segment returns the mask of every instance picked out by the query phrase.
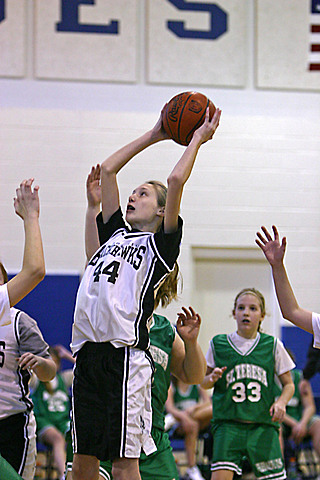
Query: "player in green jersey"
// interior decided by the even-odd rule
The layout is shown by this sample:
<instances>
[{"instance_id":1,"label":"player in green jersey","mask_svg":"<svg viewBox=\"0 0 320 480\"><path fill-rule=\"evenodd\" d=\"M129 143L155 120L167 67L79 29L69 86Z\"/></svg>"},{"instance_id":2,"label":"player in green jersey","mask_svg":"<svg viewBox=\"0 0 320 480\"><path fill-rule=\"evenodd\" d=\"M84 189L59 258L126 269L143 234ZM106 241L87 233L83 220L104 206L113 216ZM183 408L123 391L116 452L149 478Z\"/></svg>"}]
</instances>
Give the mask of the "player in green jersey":
<instances>
[{"instance_id":1,"label":"player in green jersey","mask_svg":"<svg viewBox=\"0 0 320 480\"><path fill-rule=\"evenodd\" d=\"M205 389L214 387L213 398L213 429L214 443L211 469L212 473L211 480L232 480L234 473L241 475L243 458L247 457L257 479L285 479L286 475L279 440L279 422L283 420L287 404L295 391L290 372L295 366L285 349L281 341L269 335L259 332L260 325L265 316L265 301L261 293L253 288L242 289L235 299L233 313L238 329L229 335L218 334L212 339L206 356L207 362L207 374L202 385ZM282 385L282 391L278 400L274 401L274 377L276 373Z\"/></svg>"}]
</instances>

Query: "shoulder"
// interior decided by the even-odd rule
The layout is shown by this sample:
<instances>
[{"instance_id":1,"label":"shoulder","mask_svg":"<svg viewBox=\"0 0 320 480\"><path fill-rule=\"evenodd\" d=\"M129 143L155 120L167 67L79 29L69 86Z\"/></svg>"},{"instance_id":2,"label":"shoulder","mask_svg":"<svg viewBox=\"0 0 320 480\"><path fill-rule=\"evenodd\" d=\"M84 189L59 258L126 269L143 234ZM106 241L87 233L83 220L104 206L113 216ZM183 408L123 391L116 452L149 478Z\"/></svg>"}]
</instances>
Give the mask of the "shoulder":
<instances>
[{"instance_id":1,"label":"shoulder","mask_svg":"<svg viewBox=\"0 0 320 480\"><path fill-rule=\"evenodd\" d=\"M227 339L227 334L218 334L216 335L215 335L212 339L210 343L214 344L218 344L226 341Z\"/></svg>"},{"instance_id":2,"label":"shoulder","mask_svg":"<svg viewBox=\"0 0 320 480\"><path fill-rule=\"evenodd\" d=\"M168 340L173 341L176 333L175 328L169 320L165 317L161 315L157 314L153 314L154 321L154 325L151 327L150 332L150 339L152 342L152 336L156 335L157 333L160 334L164 335L169 338L168 339Z\"/></svg>"}]
</instances>

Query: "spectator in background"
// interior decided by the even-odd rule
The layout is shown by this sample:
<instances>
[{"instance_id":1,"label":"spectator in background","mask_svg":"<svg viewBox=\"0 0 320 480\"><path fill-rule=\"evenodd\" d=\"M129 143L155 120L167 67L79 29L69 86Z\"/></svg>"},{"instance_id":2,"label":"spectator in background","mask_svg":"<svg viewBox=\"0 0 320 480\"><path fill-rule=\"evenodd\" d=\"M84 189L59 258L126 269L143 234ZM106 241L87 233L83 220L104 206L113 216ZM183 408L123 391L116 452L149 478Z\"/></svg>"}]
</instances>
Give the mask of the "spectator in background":
<instances>
[{"instance_id":1,"label":"spectator in background","mask_svg":"<svg viewBox=\"0 0 320 480\"><path fill-rule=\"evenodd\" d=\"M166 402L167 420L168 423L168 416L177 424L175 433L184 437L185 448L188 465L188 469L186 473L186 479L196 478L199 479L203 478L196 464L196 452L198 436L200 431L209 426L212 415L212 405L211 400L207 392L198 385L189 385L173 377Z\"/></svg>"},{"instance_id":2,"label":"spectator in background","mask_svg":"<svg viewBox=\"0 0 320 480\"><path fill-rule=\"evenodd\" d=\"M71 408L69 392L73 379L73 369L61 371L61 359L66 359L75 364L75 360L70 352L63 345L58 345L48 349L56 365L57 370L57 374L51 381L45 382L38 381L35 377L31 385L33 390L32 397L34 405L34 411L36 418L38 439L45 445L52 447L53 455L54 465L58 472L59 478L63 478L66 459L66 446L65 435L70 427L70 412Z\"/></svg>"},{"instance_id":3,"label":"spectator in background","mask_svg":"<svg viewBox=\"0 0 320 480\"><path fill-rule=\"evenodd\" d=\"M295 388L293 396L287 404L286 412L281 427L281 434L280 439L283 452L284 452L286 439L292 439L296 445L299 445L304 438L310 436L315 450L320 458L320 417L316 413L316 409L312 389L309 381L303 378L302 370L294 369L291 371ZM282 390L276 385L275 395L278 397ZM293 361L295 361L294 355L288 348L287 350Z\"/></svg>"}]
</instances>

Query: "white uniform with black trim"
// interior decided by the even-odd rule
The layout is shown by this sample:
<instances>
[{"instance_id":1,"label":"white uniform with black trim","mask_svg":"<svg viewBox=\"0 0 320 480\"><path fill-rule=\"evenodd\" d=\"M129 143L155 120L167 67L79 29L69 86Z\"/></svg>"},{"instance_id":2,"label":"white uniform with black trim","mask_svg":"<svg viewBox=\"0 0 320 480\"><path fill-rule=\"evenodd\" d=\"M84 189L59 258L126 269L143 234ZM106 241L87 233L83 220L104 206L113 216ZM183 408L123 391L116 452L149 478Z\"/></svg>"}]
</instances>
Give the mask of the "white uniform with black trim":
<instances>
[{"instance_id":1,"label":"white uniform with black trim","mask_svg":"<svg viewBox=\"0 0 320 480\"><path fill-rule=\"evenodd\" d=\"M25 313L10 307L7 285L0 285L0 453L18 472L25 479L33 479L35 469L36 451L36 424L32 409L33 405L29 395L28 383L31 375L28 370L21 370L16 360L25 352L30 352L49 359L48 347L35 321ZM9 457L7 451L11 442L17 449L16 458ZM10 429L14 424L14 432L19 431L19 438L10 435ZM21 415L21 428L16 426L16 421Z\"/></svg>"},{"instance_id":2,"label":"white uniform with black trim","mask_svg":"<svg viewBox=\"0 0 320 480\"><path fill-rule=\"evenodd\" d=\"M80 350L86 341L97 342L109 342L116 347L133 346L144 350L149 346L148 330L154 307L154 292L172 269L179 252L179 247L181 239L181 218L178 231L172 234L166 234L162 231L155 234L147 232L130 231L125 227L120 208L111 218L107 224L103 224L101 213L98 217L98 224L100 240L102 245L89 262L81 282L77 296L74 318L71 347L73 354Z\"/></svg>"},{"instance_id":3,"label":"white uniform with black trim","mask_svg":"<svg viewBox=\"0 0 320 480\"><path fill-rule=\"evenodd\" d=\"M166 234L163 229L156 233L131 231L126 227L120 207L104 225L101 212L97 218L100 243L102 245L89 262L79 288L76 302L71 347L73 354L77 354L73 388L72 423L73 448L75 453L93 455L102 460L124 457L129 458L138 458L142 447L147 455L153 452L156 448L151 435L152 412L151 405L151 380L152 368L150 355L147 351L149 344L149 329L153 314L155 292L173 268L178 256L182 233L182 221L180 217L177 232Z\"/></svg>"}]
</instances>

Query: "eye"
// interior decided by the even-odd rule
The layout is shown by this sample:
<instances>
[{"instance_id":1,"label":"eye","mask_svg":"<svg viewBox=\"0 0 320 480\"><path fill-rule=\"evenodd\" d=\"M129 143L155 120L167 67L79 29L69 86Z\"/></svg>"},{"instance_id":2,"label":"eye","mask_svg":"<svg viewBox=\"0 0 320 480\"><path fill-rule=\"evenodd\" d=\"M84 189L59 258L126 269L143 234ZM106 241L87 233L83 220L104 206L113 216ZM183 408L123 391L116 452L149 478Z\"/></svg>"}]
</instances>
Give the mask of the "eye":
<instances>
[{"instance_id":1,"label":"eye","mask_svg":"<svg viewBox=\"0 0 320 480\"><path fill-rule=\"evenodd\" d=\"M238 310L244 310L244 306L243 305L239 305L238 308Z\"/></svg>"},{"instance_id":2,"label":"eye","mask_svg":"<svg viewBox=\"0 0 320 480\"><path fill-rule=\"evenodd\" d=\"M253 311L256 311L257 309L257 307L255 306L251 306L251 310Z\"/></svg>"}]
</instances>

